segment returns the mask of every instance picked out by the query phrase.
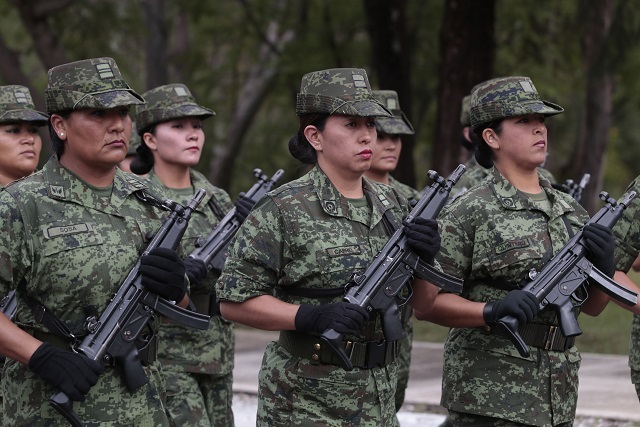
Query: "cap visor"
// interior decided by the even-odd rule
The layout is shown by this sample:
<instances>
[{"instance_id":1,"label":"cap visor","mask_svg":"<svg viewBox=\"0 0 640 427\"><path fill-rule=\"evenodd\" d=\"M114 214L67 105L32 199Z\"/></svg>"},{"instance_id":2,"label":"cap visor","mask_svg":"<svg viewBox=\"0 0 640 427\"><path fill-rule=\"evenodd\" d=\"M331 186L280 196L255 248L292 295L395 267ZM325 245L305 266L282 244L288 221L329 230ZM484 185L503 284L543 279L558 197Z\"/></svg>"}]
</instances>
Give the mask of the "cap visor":
<instances>
[{"instance_id":1,"label":"cap visor","mask_svg":"<svg viewBox=\"0 0 640 427\"><path fill-rule=\"evenodd\" d=\"M44 124L48 122L48 116L43 113L33 110L13 110L15 111L10 111L0 117L0 122L12 122L16 121L37 122Z\"/></svg>"},{"instance_id":2,"label":"cap visor","mask_svg":"<svg viewBox=\"0 0 640 427\"><path fill-rule=\"evenodd\" d=\"M332 114L340 114L353 116L374 117L394 117L391 113L379 104L375 102L367 100L362 101L351 101L344 104L334 111Z\"/></svg>"},{"instance_id":3,"label":"cap visor","mask_svg":"<svg viewBox=\"0 0 640 427\"><path fill-rule=\"evenodd\" d=\"M392 135L408 134L412 134L415 132L400 118L395 117L391 118L384 117L380 117L376 122L376 127L382 132Z\"/></svg>"},{"instance_id":4,"label":"cap visor","mask_svg":"<svg viewBox=\"0 0 640 427\"><path fill-rule=\"evenodd\" d=\"M114 90L108 92L93 94L91 95L105 108L116 108L114 107L133 105L145 103L144 99L139 95L132 91L126 90Z\"/></svg>"},{"instance_id":5,"label":"cap visor","mask_svg":"<svg viewBox=\"0 0 640 427\"><path fill-rule=\"evenodd\" d=\"M542 115L549 116L554 115L562 113L564 109L558 105L547 101L535 101L524 104L525 108L533 113L544 114Z\"/></svg>"},{"instance_id":6,"label":"cap visor","mask_svg":"<svg viewBox=\"0 0 640 427\"><path fill-rule=\"evenodd\" d=\"M176 117L196 116L204 118L207 118L215 115L215 112L206 108L193 104L186 104L176 108L176 113L177 111Z\"/></svg>"}]
</instances>

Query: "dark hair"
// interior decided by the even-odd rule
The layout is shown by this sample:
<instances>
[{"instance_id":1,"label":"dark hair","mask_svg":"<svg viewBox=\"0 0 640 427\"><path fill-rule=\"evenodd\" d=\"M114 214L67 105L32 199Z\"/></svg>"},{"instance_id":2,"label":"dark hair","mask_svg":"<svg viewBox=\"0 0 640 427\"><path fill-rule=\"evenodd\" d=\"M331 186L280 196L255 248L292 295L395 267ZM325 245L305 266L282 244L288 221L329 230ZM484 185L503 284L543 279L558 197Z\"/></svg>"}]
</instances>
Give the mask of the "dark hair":
<instances>
[{"instance_id":1,"label":"dark hair","mask_svg":"<svg viewBox=\"0 0 640 427\"><path fill-rule=\"evenodd\" d=\"M292 156L305 164L315 164L317 161L317 154L315 150L311 145L304 135L304 130L307 126L312 125L316 127L320 131L324 130L329 114L323 113L314 113L312 114L306 114L299 117L299 128L296 134L289 140L288 147Z\"/></svg>"},{"instance_id":2,"label":"dark hair","mask_svg":"<svg viewBox=\"0 0 640 427\"><path fill-rule=\"evenodd\" d=\"M57 133L54 129L51 123L51 118L47 121L49 131L50 139L51 139L53 151L59 160L64 152L65 148L64 141L60 139ZM68 119L72 111L72 110L63 111L54 113L64 119Z\"/></svg>"},{"instance_id":3,"label":"dark hair","mask_svg":"<svg viewBox=\"0 0 640 427\"><path fill-rule=\"evenodd\" d=\"M137 175L144 175L150 172L154 164L154 159L153 154L150 149L146 144L144 140L143 135L148 132L155 135L156 128L155 124L148 127L139 133L141 140L139 145L136 150L136 156L130 164L130 170Z\"/></svg>"},{"instance_id":4,"label":"dark hair","mask_svg":"<svg viewBox=\"0 0 640 427\"><path fill-rule=\"evenodd\" d=\"M474 154L476 161L482 166L487 169L493 167L493 154L492 150L488 145L482 136L482 132L486 129L490 128L498 135L500 135L502 128L502 123L504 119L501 118L488 123L482 124L472 130L477 137L477 141L475 141L476 147Z\"/></svg>"}]
</instances>

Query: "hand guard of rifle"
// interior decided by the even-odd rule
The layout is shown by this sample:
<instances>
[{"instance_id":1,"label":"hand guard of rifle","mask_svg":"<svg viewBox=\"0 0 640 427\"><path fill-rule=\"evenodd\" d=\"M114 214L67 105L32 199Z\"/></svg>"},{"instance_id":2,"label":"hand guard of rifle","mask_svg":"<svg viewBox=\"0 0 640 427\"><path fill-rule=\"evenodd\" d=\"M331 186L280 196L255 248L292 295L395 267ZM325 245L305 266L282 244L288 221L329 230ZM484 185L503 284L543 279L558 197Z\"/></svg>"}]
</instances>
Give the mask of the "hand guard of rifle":
<instances>
[{"instance_id":1,"label":"hand guard of rifle","mask_svg":"<svg viewBox=\"0 0 640 427\"><path fill-rule=\"evenodd\" d=\"M396 341L404 336L404 329L399 317L397 300L406 304L406 299L401 299L401 292L414 275L448 291L458 293L462 291L462 281L456 278L440 272L420 259L410 248L404 233L405 226L401 226L391 237L364 272L353 276L345 288L344 301L359 305L370 313L377 310L381 313L383 332L387 341ZM448 179L441 178L434 170L428 172L430 178L434 181L408 215L404 222L411 223L418 217L429 219L436 219L440 211L445 205L452 188L466 170L464 165L459 165ZM322 341L338 356L341 366L346 370L353 370L353 365L345 347L342 334L328 328L321 336Z\"/></svg>"},{"instance_id":2,"label":"hand guard of rifle","mask_svg":"<svg viewBox=\"0 0 640 427\"><path fill-rule=\"evenodd\" d=\"M196 243L197 248L187 257L202 261L207 267L207 269L220 274L226 259L228 246L241 224L238 220L236 213L237 207L234 206L207 236L207 237ZM272 189L274 185L284 173L283 169L278 170L270 179L259 169L254 169L254 175L258 180L244 195L244 199L251 199L255 205L266 193Z\"/></svg>"},{"instance_id":3,"label":"hand guard of rifle","mask_svg":"<svg viewBox=\"0 0 640 427\"><path fill-rule=\"evenodd\" d=\"M574 313L574 300L580 305L584 300L574 294L590 280L590 284L597 287L610 296L631 306L637 304L638 295L619 284L600 271L587 259L588 252L582 229L538 272L532 270L529 274L530 281L524 286L523 290L532 293L538 301L540 310L551 306L558 313L560 330L565 337L573 337L582 333ZM611 229L622 215L624 210L636 196L636 192L630 191L622 196L617 202L605 192L600 193L600 198L606 203L586 224L601 224ZM512 316L506 316L497 320L496 328L498 333L510 339L523 357L529 357L530 351L519 332L519 321ZM553 345L550 339L547 344L549 348Z\"/></svg>"},{"instance_id":4,"label":"hand guard of rifle","mask_svg":"<svg viewBox=\"0 0 640 427\"><path fill-rule=\"evenodd\" d=\"M73 350L106 366L115 362L122 368L124 380L128 389L133 391L146 384L148 380L141 363L136 342L142 339L141 335L157 312L185 325L203 330L209 327L209 316L186 310L163 299L142 285L140 271L140 259L138 259L105 310L98 318L94 316L87 318L85 325L88 334L78 343L73 346ZM170 212L146 248L142 256L157 248L167 248L175 250L186 230L191 215L207 193L200 188L186 207L170 201L154 204ZM60 391L50 398L50 404L74 426L80 427L84 425L73 410L72 402L65 393Z\"/></svg>"}]
</instances>

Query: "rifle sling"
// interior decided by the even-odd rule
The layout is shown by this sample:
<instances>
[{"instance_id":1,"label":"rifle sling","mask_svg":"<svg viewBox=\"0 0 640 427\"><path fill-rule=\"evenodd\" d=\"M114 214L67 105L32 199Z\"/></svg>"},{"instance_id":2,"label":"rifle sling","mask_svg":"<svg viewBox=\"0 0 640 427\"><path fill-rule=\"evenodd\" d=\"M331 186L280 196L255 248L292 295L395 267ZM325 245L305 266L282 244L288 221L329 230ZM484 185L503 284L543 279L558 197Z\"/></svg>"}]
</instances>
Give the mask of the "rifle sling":
<instances>
[{"instance_id":1,"label":"rifle sling","mask_svg":"<svg viewBox=\"0 0 640 427\"><path fill-rule=\"evenodd\" d=\"M69 343L73 343L81 337L74 335L67 325L41 303L30 296L22 293L21 295L26 304L31 310L36 321L43 324L52 334L60 339L66 340Z\"/></svg>"}]
</instances>

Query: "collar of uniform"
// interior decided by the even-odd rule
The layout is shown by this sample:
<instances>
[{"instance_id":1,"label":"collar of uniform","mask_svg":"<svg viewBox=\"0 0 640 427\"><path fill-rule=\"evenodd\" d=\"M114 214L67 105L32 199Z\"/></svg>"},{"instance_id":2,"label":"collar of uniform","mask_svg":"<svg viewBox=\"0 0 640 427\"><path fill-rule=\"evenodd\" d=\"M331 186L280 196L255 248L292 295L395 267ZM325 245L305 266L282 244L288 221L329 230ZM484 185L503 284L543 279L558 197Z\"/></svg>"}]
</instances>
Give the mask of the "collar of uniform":
<instances>
[{"instance_id":1,"label":"collar of uniform","mask_svg":"<svg viewBox=\"0 0 640 427\"><path fill-rule=\"evenodd\" d=\"M106 204L104 198L100 197L85 183L61 165L55 154L49 160L42 169L45 179L45 183L48 195L50 198L63 201L76 202L95 209L117 215L119 208L122 204L127 196L135 191L146 187L144 184L134 185L128 181L124 175L125 173L116 168L110 201Z\"/></svg>"},{"instance_id":2,"label":"collar of uniform","mask_svg":"<svg viewBox=\"0 0 640 427\"><path fill-rule=\"evenodd\" d=\"M204 189L206 193L205 199L197 206L196 211L199 212L204 212L207 207L208 202L213 196L214 192L214 188L212 184L206 179L204 175L194 169L190 169L190 176L192 187L195 189ZM167 187L160 181L152 168L146 176L147 179L163 188Z\"/></svg>"}]
</instances>

